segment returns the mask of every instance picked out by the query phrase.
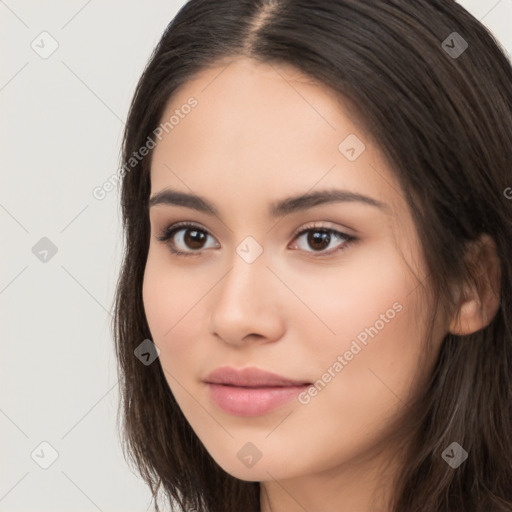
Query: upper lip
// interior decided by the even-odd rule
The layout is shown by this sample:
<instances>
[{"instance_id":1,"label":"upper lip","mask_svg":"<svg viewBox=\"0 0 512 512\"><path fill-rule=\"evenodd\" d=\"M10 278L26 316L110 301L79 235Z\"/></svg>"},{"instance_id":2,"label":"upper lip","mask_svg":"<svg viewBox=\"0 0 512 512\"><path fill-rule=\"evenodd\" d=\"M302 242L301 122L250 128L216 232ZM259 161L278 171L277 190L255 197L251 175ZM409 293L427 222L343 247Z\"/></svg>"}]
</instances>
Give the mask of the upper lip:
<instances>
[{"instance_id":1,"label":"upper lip","mask_svg":"<svg viewBox=\"0 0 512 512\"><path fill-rule=\"evenodd\" d=\"M303 380L294 380L286 378L277 374L262 370L255 367L249 367L241 369L237 369L232 367L221 367L213 371L205 378L205 382L210 383L221 384L242 387L273 387L296 386L311 384Z\"/></svg>"}]
</instances>

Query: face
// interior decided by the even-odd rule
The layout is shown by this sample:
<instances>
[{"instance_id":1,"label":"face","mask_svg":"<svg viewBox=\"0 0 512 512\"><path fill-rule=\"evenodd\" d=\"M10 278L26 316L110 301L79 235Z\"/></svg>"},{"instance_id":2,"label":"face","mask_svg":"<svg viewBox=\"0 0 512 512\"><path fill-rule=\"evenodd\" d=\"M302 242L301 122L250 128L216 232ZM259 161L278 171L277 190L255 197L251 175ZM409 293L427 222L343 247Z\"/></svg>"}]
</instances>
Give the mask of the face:
<instances>
[{"instance_id":1,"label":"face","mask_svg":"<svg viewBox=\"0 0 512 512\"><path fill-rule=\"evenodd\" d=\"M292 69L240 59L207 70L183 86L169 103L161 123L174 117L154 149L151 171L151 238L143 288L144 308L154 342L160 350L160 361L169 386L189 424L218 464L239 479L255 481L290 478L330 471L367 458L387 444L392 422L407 412L404 404L418 391L432 366L437 350L424 359L426 310L418 280L426 278L420 244L408 209L392 171L371 139L332 91ZM446 331L446 325L438 321L432 342L435 348ZM209 374L225 367L237 370L257 369L246 373L219 372L216 380ZM279 375L277 380L256 370ZM198 196L195 202L184 195Z\"/></svg>"}]
</instances>

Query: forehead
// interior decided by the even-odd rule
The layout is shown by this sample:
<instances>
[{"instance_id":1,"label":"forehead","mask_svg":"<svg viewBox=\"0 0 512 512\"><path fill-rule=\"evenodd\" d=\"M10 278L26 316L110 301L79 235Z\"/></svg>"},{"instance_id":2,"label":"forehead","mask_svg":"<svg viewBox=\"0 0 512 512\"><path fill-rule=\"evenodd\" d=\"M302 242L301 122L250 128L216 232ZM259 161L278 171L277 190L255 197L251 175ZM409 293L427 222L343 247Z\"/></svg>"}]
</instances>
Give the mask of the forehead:
<instances>
[{"instance_id":1,"label":"forehead","mask_svg":"<svg viewBox=\"0 0 512 512\"><path fill-rule=\"evenodd\" d=\"M217 196L224 192L234 200L239 196L242 206L261 193L275 197L303 193L315 187L335 187L371 195L388 203L399 198L388 197L399 189L388 185L394 178L377 148L349 109L333 91L290 67L258 63L248 59L238 59L205 70L181 87L167 104L161 123L172 120L171 126L158 142L153 154L151 174L152 193L167 187L208 196L214 189Z\"/></svg>"}]
</instances>

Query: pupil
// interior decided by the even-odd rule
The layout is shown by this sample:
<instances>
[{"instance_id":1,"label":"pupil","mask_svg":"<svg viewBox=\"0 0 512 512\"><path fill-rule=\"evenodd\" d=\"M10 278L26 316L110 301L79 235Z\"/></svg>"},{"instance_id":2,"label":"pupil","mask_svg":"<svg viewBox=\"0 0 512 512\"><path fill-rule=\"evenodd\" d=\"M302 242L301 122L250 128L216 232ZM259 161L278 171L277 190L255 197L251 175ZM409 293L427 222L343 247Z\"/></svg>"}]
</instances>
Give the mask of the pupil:
<instances>
[{"instance_id":1,"label":"pupil","mask_svg":"<svg viewBox=\"0 0 512 512\"><path fill-rule=\"evenodd\" d=\"M319 250L323 249L329 245L330 241L330 233L323 231L312 231L308 236L308 242L310 246L314 249L318 249Z\"/></svg>"}]
</instances>

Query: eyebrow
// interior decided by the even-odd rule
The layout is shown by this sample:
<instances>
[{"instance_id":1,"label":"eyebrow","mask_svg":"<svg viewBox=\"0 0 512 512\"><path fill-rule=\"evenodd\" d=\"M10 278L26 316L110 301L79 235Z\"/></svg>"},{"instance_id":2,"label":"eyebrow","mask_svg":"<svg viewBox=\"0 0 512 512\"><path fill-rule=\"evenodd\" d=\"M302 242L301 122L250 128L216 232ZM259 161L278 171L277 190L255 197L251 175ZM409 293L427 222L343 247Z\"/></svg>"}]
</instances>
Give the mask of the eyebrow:
<instances>
[{"instance_id":1,"label":"eyebrow","mask_svg":"<svg viewBox=\"0 0 512 512\"><path fill-rule=\"evenodd\" d=\"M381 201L375 199L361 194L343 190L336 189L313 192L280 200L272 203L269 209L269 216L274 218L309 209L319 205L337 202L358 202L384 210L389 211L389 206ZM166 188L154 194L149 200L149 208L158 205L169 205L187 207L211 215L219 216L219 212L215 206L203 197Z\"/></svg>"}]
</instances>

